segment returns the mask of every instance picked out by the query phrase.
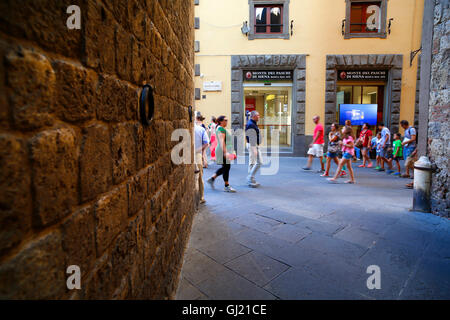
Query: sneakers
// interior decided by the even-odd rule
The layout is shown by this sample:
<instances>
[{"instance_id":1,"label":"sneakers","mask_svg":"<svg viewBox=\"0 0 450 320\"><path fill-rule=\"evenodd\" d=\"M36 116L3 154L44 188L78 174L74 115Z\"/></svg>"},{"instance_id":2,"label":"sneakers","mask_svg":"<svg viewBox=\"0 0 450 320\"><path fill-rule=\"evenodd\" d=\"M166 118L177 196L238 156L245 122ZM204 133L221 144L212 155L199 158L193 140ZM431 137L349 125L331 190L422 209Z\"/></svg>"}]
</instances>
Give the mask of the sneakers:
<instances>
[{"instance_id":1,"label":"sneakers","mask_svg":"<svg viewBox=\"0 0 450 320\"><path fill-rule=\"evenodd\" d=\"M366 166L362 164L357 167L360 167L361 168Z\"/></svg>"},{"instance_id":2,"label":"sneakers","mask_svg":"<svg viewBox=\"0 0 450 320\"><path fill-rule=\"evenodd\" d=\"M321 177L329 177L329 176L328 172L326 172L322 174Z\"/></svg>"},{"instance_id":3,"label":"sneakers","mask_svg":"<svg viewBox=\"0 0 450 320\"><path fill-rule=\"evenodd\" d=\"M215 189L214 184L214 180L211 176L206 182L210 185L212 189Z\"/></svg>"},{"instance_id":4,"label":"sneakers","mask_svg":"<svg viewBox=\"0 0 450 320\"><path fill-rule=\"evenodd\" d=\"M342 177L347 175L348 174L344 171L341 171L340 176Z\"/></svg>"},{"instance_id":5,"label":"sneakers","mask_svg":"<svg viewBox=\"0 0 450 320\"><path fill-rule=\"evenodd\" d=\"M372 168L373 165L372 162L368 164L367 167L368 168Z\"/></svg>"},{"instance_id":6,"label":"sneakers","mask_svg":"<svg viewBox=\"0 0 450 320\"><path fill-rule=\"evenodd\" d=\"M225 192L235 193L237 191L229 185L227 186L225 186L224 189Z\"/></svg>"},{"instance_id":7,"label":"sneakers","mask_svg":"<svg viewBox=\"0 0 450 320\"><path fill-rule=\"evenodd\" d=\"M396 172L392 175L399 176L400 176L400 172Z\"/></svg>"},{"instance_id":8,"label":"sneakers","mask_svg":"<svg viewBox=\"0 0 450 320\"><path fill-rule=\"evenodd\" d=\"M260 186L260 184L256 182L248 182L248 186L254 188L258 188L256 187Z\"/></svg>"},{"instance_id":9,"label":"sneakers","mask_svg":"<svg viewBox=\"0 0 450 320\"><path fill-rule=\"evenodd\" d=\"M374 170L378 170L382 168L380 166L376 166L374 169Z\"/></svg>"},{"instance_id":10,"label":"sneakers","mask_svg":"<svg viewBox=\"0 0 450 320\"><path fill-rule=\"evenodd\" d=\"M387 170L386 171L387 174L391 174L395 171L390 169L389 169Z\"/></svg>"},{"instance_id":11,"label":"sneakers","mask_svg":"<svg viewBox=\"0 0 450 320\"><path fill-rule=\"evenodd\" d=\"M385 169L380 167L377 169L374 170L381 172L386 170Z\"/></svg>"},{"instance_id":12,"label":"sneakers","mask_svg":"<svg viewBox=\"0 0 450 320\"><path fill-rule=\"evenodd\" d=\"M303 167L302 169L306 171L310 171L312 169L309 167Z\"/></svg>"}]
</instances>

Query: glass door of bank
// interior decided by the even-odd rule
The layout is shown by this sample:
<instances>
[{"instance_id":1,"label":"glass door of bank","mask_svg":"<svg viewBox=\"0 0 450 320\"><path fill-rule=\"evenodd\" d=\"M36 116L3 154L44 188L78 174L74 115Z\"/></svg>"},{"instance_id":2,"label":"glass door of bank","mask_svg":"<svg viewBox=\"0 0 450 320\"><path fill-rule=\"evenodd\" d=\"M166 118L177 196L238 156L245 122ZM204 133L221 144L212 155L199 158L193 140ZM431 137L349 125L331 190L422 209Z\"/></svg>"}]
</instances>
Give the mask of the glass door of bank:
<instances>
[{"instance_id":1,"label":"glass door of bank","mask_svg":"<svg viewBox=\"0 0 450 320\"><path fill-rule=\"evenodd\" d=\"M292 88L287 86L269 87L253 87L244 86L244 112L246 123L248 122L250 112L254 110L258 111L260 115L260 119L258 123L260 130L262 140L261 147L267 151L270 150L272 144L278 144L279 151L291 151L292 145L292 132L291 128L292 112ZM274 135L274 130L278 131L279 141L277 142Z\"/></svg>"}]
</instances>

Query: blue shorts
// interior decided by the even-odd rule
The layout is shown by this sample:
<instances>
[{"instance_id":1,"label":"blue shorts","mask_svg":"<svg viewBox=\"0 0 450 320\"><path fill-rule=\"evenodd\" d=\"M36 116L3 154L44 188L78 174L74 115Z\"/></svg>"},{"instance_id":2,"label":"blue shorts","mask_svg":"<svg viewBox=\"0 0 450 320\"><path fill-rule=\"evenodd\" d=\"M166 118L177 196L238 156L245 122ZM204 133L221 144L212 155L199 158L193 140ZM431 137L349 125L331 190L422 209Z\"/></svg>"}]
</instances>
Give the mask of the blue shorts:
<instances>
[{"instance_id":1,"label":"blue shorts","mask_svg":"<svg viewBox=\"0 0 450 320\"><path fill-rule=\"evenodd\" d=\"M416 147L404 147L403 151L403 155L405 160L413 153Z\"/></svg>"},{"instance_id":2,"label":"blue shorts","mask_svg":"<svg viewBox=\"0 0 450 320\"><path fill-rule=\"evenodd\" d=\"M347 152L344 152L343 154L343 158L346 159L352 159L353 157L353 155Z\"/></svg>"},{"instance_id":3,"label":"blue shorts","mask_svg":"<svg viewBox=\"0 0 450 320\"><path fill-rule=\"evenodd\" d=\"M332 158L336 158L337 157L337 153L333 152L327 152L327 157Z\"/></svg>"}]
</instances>

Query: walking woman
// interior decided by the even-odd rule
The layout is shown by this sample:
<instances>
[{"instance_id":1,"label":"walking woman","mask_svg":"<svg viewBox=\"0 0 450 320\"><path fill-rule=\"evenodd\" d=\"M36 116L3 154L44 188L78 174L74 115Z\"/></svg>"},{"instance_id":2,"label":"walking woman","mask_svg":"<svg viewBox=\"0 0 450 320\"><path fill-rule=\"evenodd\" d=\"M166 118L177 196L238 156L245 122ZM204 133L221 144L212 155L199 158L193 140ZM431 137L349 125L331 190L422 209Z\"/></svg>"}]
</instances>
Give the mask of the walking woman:
<instances>
[{"instance_id":1,"label":"walking woman","mask_svg":"<svg viewBox=\"0 0 450 320\"><path fill-rule=\"evenodd\" d=\"M352 136L352 127L345 126L342 131L343 136L342 137L342 141L339 142L342 148L343 155L341 161L340 159L339 165L333 178L329 178L328 180L335 183L339 175L343 166L346 165L348 168L350 176L350 180L346 181L346 183L354 184L355 182L354 172L352 166L352 159L354 155L354 140Z\"/></svg>"},{"instance_id":2,"label":"walking woman","mask_svg":"<svg viewBox=\"0 0 450 320\"><path fill-rule=\"evenodd\" d=\"M210 158L212 161L216 161L215 151L216 145L217 147L216 130L216 123L217 121L215 117L213 116L212 115L211 122L208 127L209 131L210 139Z\"/></svg>"},{"instance_id":3,"label":"walking woman","mask_svg":"<svg viewBox=\"0 0 450 320\"><path fill-rule=\"evenodd\" d=\"M341 137L338 124L334 123L331 126L331 130L329 133L329 138L327 154L326 167L325 173L320 176L324 177L328 177L329 176L329 172L332 160L337 164L335 165L339 165L338 157L339 147L339 141Z\"/></svg>"},{"instance_id":4,"label":"walking woman","mask_svg":"<svg viewBox=\"0 0 450 320\"><path fill-rule=\"evenodd\" d=\"M215 152L217 165L221 163L222 167L218 169L214 175L207 180L207 181L214 190L214 184L215 180L218 176L223 175L223 179L225 184L224 191L227 192L236 192L236 190L229 185L229 174L231 166L230 161L234 159L235 155L231 153L233 140L231 134L225 129L229 120L224 116L219 116L217 119L217 127L216 132L217 146Z\"/></svg>"},{"instance_id":5,"label":"walking woman","mask_svg":"<svg viewBox=\"0 0 450 320\"><path fill-rule=\"evenodd\" d=\"M367 167L370 168L372 167L372 163L369 156L369 151L370 149L372 136L373 134L369 127L368 123L364 123L360 134L359 139L362 145L361 150L362 155L363 159L363 164L358 166L361 167L366 167L366 162L368 163Z\"/></svg>"}]
</instances>

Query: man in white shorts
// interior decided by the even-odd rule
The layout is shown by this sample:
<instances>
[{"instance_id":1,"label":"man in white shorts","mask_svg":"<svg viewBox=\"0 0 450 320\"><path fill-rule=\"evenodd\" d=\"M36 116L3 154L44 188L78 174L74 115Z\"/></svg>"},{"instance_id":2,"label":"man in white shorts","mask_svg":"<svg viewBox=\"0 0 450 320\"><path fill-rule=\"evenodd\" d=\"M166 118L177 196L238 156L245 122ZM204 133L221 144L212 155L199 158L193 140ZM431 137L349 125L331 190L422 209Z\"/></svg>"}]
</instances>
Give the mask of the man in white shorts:
<instances>
[{"instance_id":1,"label":"man in white shorts","mask_svg":"<svg viewBox=\"0 0 450 320\"><path fill-rule=\"evenodd\" d=\"M314 134L313 141L309 146L308 155L308 160L307 165L302 170L311 170L312 162L314 157L320 158L321 170L318 172L324 172L323 154L324 140L324 129L322 124L320 124L320 117L316 115L313 117L313 121L316 125L314 130Z\"/></svg>"}]
</instances>

